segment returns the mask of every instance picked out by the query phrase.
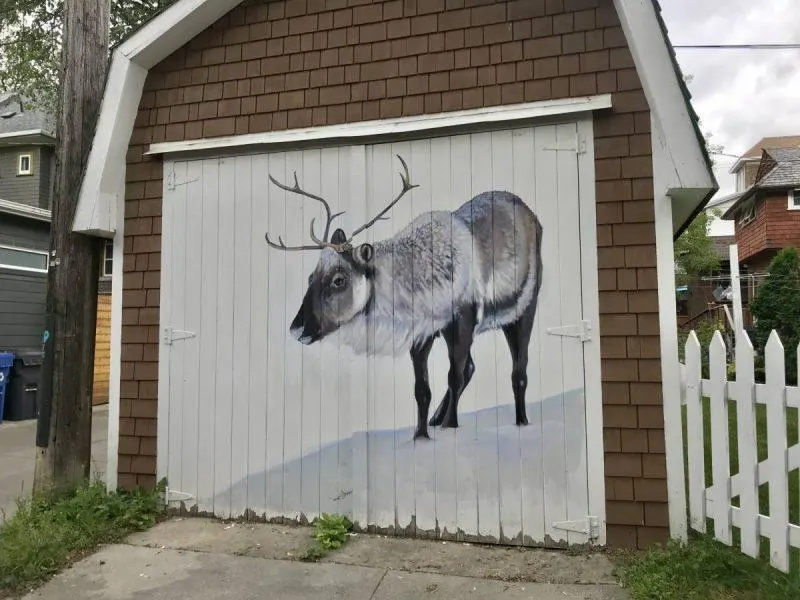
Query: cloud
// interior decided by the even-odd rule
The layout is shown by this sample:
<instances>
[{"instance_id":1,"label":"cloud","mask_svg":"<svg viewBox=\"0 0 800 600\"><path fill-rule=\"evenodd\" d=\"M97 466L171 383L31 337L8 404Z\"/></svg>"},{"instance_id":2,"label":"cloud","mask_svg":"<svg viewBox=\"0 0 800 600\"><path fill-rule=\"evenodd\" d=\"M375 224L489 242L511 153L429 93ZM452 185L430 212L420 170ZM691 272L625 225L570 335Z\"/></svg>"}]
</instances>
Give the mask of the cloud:
<instances>
[{"instance_id":1,"label":"cloud","mask_svg":"<svg viewBox=\"0 0 800 600\"><path fill-rule=\"evenodd\" d=\"M764 136L800 135L800 49L775 51L739 50L678 50L678 59L684 72L694 77L689 86L694 107L700 117L702 130L712 134L712 143L724 145L724 153L735 154L743 153ZM772 0L763 4L746 0L731 0L721 3L717 0L662 0L662 10L673 44L800 43L800 12L797 8L797 0ZM733 180L727 172L735 158L715 156L717 174L723 194L733 190Z\"/></svg>"}]
</instances>

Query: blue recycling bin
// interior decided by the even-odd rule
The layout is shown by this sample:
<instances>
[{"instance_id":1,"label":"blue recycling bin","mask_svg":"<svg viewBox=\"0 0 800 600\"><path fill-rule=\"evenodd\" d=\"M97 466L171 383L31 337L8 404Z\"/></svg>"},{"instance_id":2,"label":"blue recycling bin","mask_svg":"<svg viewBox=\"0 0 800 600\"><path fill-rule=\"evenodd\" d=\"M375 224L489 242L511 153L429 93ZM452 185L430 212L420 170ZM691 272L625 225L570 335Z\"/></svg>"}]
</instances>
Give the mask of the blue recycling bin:
<instances>
[{"instance_id":1,"label":"blue recycling bin","mask_svg":"<svg viewBox=\"0 0 800 600\"><path fill-rule=\"evenodd\" d=\"M3 420L4 408L6 389L7 389L10 376L10 370L13 365L15 357L14 353L0 353L0 424Z\"/></svg>"}]
</instances>

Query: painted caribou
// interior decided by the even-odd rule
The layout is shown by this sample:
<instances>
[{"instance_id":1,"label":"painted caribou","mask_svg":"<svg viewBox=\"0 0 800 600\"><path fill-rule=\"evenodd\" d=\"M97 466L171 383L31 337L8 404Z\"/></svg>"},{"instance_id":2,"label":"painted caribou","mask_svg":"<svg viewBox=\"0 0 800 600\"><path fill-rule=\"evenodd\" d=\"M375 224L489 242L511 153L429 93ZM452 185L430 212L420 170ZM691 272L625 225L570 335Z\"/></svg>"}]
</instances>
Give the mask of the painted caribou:
<instances>
[{"instance_id":1,"label":"painted caribou","mask_svg":"<svg viewBox=\"0 0 800 600\"><path fill-rule=\"evenodd\" d=\"M272 183L286 191L315 200L322 204L327 220L321 240L316 236L313 218L310 225L311 245L287 246L280 236L276 244L266 235L268 245L282 251L321 250L319 261L311 275L301 307L290 326L291 335L303 344L312 344L338 331L343 342L359 353L410 352L414 373L418 421L415 437L428 437L427 425L458 428L457 405L476 368L470 351L475 336L483 332L502 328L509 347L513 364L511 380L515 404L517 426L527 424L525 400L529 344L542 280L541 240L543 231L539 220L517 195L503 191L487 191L476 196L453 212L435 211L421 214L393 237L373 243L352 244L354 237L378 223L413 187L406 162L398 155L403 168L401 192L375 217L348 236L339 228L329 237L332 221L342 213L332 214L329 204L321 197L300 189L295 172L293 186L284 185L269 175ZM431 395L427 362L434 340L440 335L446 340L450 363L447 392L428 424Z\"/></svg>"}]
</instances>

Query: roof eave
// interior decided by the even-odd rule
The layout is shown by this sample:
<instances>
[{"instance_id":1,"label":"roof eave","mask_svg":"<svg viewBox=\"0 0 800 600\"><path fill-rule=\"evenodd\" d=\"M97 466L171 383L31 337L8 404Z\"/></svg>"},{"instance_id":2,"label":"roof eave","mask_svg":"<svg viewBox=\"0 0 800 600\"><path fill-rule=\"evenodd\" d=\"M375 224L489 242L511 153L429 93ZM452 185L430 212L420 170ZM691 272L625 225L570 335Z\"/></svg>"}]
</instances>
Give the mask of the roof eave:
<instances>
[{"instance_id":1,"label":"roof eave","mask_svg":"<svg viewBox=\"0 0 800 600\"><path fill-rule=\"evenodd\" d=\"M705 204L719 189L706 148L704 139L698 127L688 94L666 33L666 29L655 1L631 0L613 0L641 81L653 119L658 125L662 146L660 154L669 164L670 179L668 189L662 191L676 197L681 196L688 204L680 210L681 216L673 225L673 233L677 237L699 213L704 208ZM682 189L686 193L678 194Z\"/></svg>"},{"instance_id":2,"label":"roof eave","mask_svg":"<svg viewBox=\"0 0 800 600\"><path fill-rule=\"evenodd\" d=\"M51 220L51 211L44 209L6 200L0 199L0 213L16 216L49 223Z\"/></svg>"}]
</instances>

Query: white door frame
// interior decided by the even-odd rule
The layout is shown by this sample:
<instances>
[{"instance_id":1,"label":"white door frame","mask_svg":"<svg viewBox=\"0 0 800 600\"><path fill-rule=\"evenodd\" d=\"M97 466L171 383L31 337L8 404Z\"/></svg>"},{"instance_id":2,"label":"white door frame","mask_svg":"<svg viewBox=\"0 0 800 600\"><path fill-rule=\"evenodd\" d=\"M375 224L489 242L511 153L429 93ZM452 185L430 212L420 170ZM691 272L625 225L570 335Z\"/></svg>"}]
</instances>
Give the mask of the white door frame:
<instances>
[{"instance_id":1,"label":"white door frame","mask_svg":"<svg viewBox=\"0 0 800 600\"><path fill-rule=\"evenodd\" d=\"M605 508L605 484L600 340L599 335L599 292L598 281L593 117L591 111L576 113L569 111L564 115L547 115L543 118L536 118L535 111L528 111L524 119L490 120L493 129L504 129L521 124L535 126L567 121L577 123L579 138L576 148L578 162L582 301L583 316L592 326L591 334L584 344L585 412L588 503L588 515L596 519L596 536L592 541L598 545L606 545ZM158 436L157 479L165 478L167 471L167 459L169 396L169 346L160 340L158 396ZM223 154L228 150L238 154L255 151L264 152L278 146L286 149L287 140L276 137L272 144L267 137L272 134L264 134L257 147L250 146L247 150L231 138L226 146L198 147L194 153L182 143L176 143L174 148L167 148L168 144L159 144L159 153L171 154L164 162L164 173L171 172L174 162L203 151ZM169 280L170 245L162 243L162 253L160 323L160 339L170 311L170 301L165 282ZM341 140L341 126L331 126L331 140L319 135L317 144L353 145L359 143L355 139ZM437 131L464 128L463 119L455 118L449 124L446 118L439 119ZM396 133L387 129L378 134L376 141L385 142L397 137ZM435 134L423 126L416 137L427 137ZM169 196L169 181L164 177L164 202ZM473 124L472 128L486 128L487 122ZM165 234L170 230L166 221L163 226ZM359 507L356 502L353 508L355 513ZM118 300L121 306L121 293Z\"/></svg>"}]
</instances>

